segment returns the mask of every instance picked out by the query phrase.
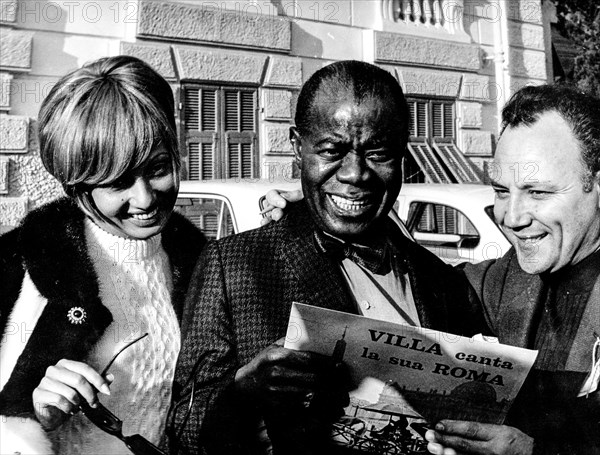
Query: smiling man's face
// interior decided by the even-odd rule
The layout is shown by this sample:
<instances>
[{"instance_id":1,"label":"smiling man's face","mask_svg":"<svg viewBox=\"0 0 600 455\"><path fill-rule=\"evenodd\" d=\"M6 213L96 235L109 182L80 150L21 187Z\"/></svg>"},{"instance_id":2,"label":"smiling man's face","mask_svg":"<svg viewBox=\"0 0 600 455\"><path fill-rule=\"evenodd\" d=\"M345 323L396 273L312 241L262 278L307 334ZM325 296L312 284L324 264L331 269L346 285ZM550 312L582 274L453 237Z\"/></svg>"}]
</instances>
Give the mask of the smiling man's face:
<instances>
[{"instance_id":1,"label":"smiling man's face","mask_svg":"<svg viewBox=\"0 0 600 455\"><path fill-rule=\"evenodd\" d=\"M369 97L358 102L351 93L341 90L334 95L317 97L312 109L313 119L311 130L300 134L293 133L295 140L294 148L301 171L302 186L305 197L316 223L323 231L345 240L360 241L362 237L372 232L387 215L398 195L402 182L401 166L403 151L400 128L401 121L390 100L382 100Z\"/></svg>"},{"instance_id":2,"label":"smiling man's face","mask_svg":"<svg viewBox=\"0 0 600 455\"><path fill-rule=\"evenodd\" d=\"M590 191L585 191L582 178L586 169L581 159L580 145L567 122L557 112L548 112L541 115L538 121L530 126L520 126L506 129L500 138L494 160L495 168L492 176L496 193L494 209L495 218L515 248L521 268L528 273L535 274L546 272L555 272L568 265L577 263L591 254L600 246L600 185L597 178Z\"/></svg>"}]
</instances>

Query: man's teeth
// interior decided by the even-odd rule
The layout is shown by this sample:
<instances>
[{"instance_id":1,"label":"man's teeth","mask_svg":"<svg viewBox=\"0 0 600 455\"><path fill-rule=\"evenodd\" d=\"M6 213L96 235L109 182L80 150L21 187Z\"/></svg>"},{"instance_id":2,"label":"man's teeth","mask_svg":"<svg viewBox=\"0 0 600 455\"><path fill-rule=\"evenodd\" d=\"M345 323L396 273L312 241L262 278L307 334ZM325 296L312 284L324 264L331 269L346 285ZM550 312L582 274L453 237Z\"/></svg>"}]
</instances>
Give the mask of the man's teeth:
<instances>
[{"instance_id":1,"label":"man's teeth","mask_svg":"<svg viewBox=\"0 0 600 455\"><path fill-rule=\"evenodd\" d=\"M543 239L546 235L547 234L541 234L537 236L526 237L528 238L521 238L520 241L527 245L531 245Z\"/></svg>"},{"instance_id":2,"label":"man's teeth","mask_svg":"<svg viewBox=\"0 0 600 455\"><path fill-rule=\"evenodd\" d=\"M362 208L367 204L365 200L359 201L354 201L335 195L331 195L331 198L336 206L344 210L349 211L353 211L351 210L357 211Z\"/></svg>"},{"instance_id":3,"label":"man's teeth","mask_svg":"<svg viewBox=\"0 0 600 455\"><path fill-rule=\"evenodd\" d=\"M151 218L157 214L158 209L154 209L153 211L148 213L132 214L131 217L135 219L142 220L150 219Z\"/></svg>"}]
</instances>

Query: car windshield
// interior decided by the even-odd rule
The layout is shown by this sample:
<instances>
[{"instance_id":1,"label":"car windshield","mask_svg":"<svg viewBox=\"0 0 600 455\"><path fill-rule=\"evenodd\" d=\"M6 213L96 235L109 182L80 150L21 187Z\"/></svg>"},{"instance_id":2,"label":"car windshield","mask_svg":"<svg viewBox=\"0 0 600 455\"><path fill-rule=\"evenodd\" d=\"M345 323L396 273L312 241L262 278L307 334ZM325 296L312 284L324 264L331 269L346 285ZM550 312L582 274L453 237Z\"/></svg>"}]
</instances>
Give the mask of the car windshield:
<instances>
[{"instance_id":1,"label":"car windshield","mask_svg":"<svg viewBox=\"0 0 600 455\"><path fill-rule=\"evenodd\" d=\"M490 205L484 208L485 212L498 228L499 230L508 241L508 238L498 224L499 223L496 223L493 211L493 205Z\"/></svg>"}]
</instances>

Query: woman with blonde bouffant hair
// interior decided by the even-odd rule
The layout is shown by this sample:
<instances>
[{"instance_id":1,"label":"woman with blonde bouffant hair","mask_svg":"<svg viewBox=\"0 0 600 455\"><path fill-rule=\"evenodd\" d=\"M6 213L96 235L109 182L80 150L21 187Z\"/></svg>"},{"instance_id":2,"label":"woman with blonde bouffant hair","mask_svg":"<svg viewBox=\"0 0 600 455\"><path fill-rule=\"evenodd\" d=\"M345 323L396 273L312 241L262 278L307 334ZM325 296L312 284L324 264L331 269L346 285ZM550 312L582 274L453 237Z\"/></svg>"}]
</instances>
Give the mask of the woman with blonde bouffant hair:
<instances>
[{"instance_id":1,"label":"woman with blonde bouffant hair","mask_svg":"<svg viewBox=\"0 0 600 455\"><path fill-rule=\"evenodd\" d=\"M168 83L147 64L133 57L119 56L94 61L60 79L42 104L39 116L40 155L46 169L62 186L67 195L30 212L17 228L0 237L0 321L4 331L0 351L0 373L1 453L58 453L63 454L108 453L152 453L161 442L171 396L172 379L180 346L180 322L183 300L193 266L205 242L203 235L180 215L173 213L179 185L179 160L172 91Z\"/></svg>"}]
</instances>

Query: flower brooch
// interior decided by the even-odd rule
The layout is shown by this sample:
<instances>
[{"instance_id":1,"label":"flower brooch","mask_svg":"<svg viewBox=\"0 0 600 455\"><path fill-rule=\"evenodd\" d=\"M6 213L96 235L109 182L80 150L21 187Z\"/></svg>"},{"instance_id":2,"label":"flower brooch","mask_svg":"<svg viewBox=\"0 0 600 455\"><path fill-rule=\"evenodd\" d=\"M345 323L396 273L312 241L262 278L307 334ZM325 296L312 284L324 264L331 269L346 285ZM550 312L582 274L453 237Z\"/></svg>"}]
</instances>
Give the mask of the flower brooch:
<instances>
[{"instance_id":1,"label":"flower brooch","mask_svg":"<svg viewBox=\"0 0 600 455\"><path fill-rule=\"evenodd\" d=\"M87 317L87 313L86 312L83 308L79 307L73 307L67 312L67 317L70 323L77 325L81 324L85 321Z\"/></svg>"}]
</instances>

